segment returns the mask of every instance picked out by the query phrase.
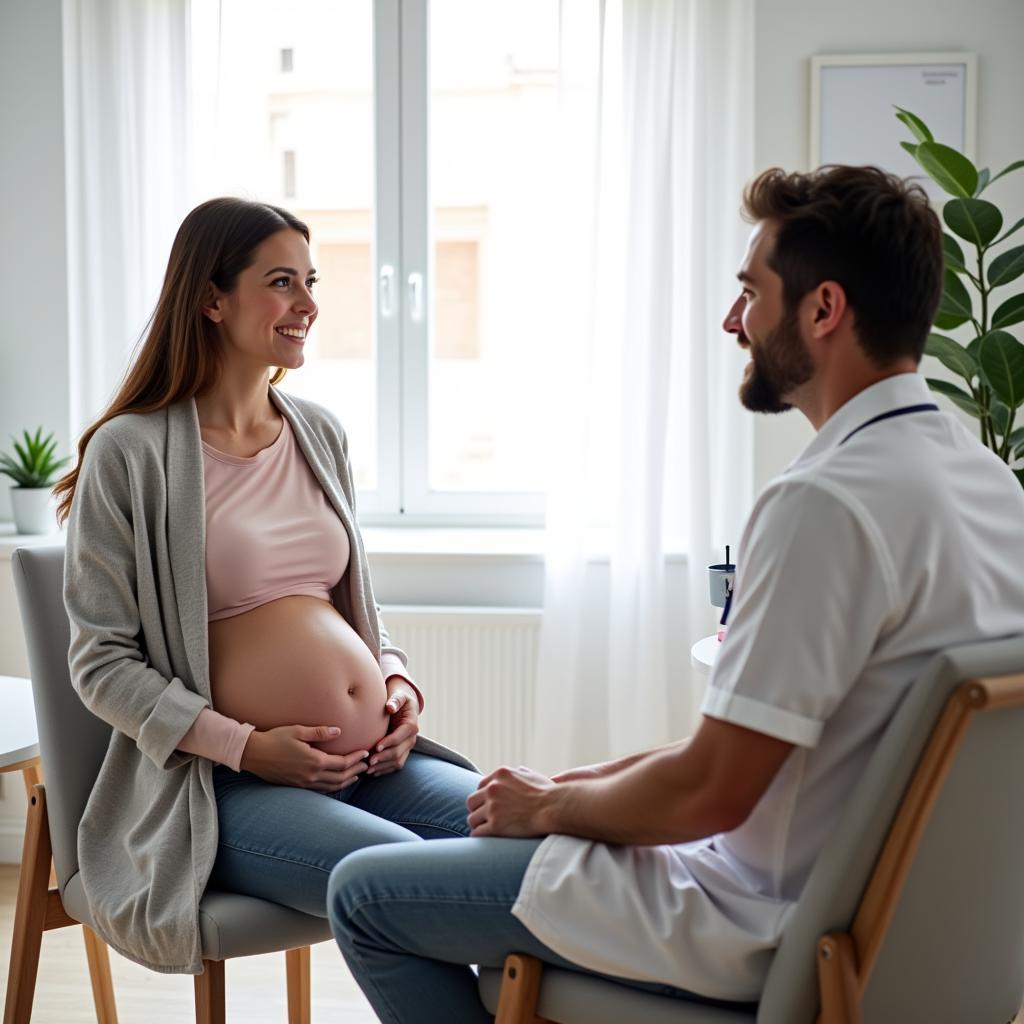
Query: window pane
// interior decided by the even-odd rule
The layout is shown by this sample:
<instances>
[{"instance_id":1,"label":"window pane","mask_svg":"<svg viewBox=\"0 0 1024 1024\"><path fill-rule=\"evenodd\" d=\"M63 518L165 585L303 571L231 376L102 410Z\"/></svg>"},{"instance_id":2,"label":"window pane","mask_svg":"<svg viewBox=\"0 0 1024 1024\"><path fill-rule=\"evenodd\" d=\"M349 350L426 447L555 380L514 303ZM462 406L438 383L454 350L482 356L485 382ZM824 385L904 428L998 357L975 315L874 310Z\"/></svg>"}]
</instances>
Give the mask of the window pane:
<instances>
[{"instance_id":1,"label":"window pane","mask_svg":"<svg viewBox=\"0 0 1024 1024\"><path fill-rule=\"evenodd\" d=\"M537 400L538 384L545 367L544 348L550 342L539 325L546 279L544 262L557 98L558 42L558 0L431 0L429 57L430 195L433 256L433 318L429 370L429 481L432 489L463 491L536 491L542 488L543 404Z\"/></svg>"},{"instance_id":2,"label":"window pane","mask_svg":"<svg viewBox=\"0 0 1024 1024\"><path fill-rule=\"evenodd\" d=\"M305 366L287 376L282 389L319 402L335 411L348 431L357 488L368 491L377 487L377 391L372 246L374 177L373 0L296 0L286 5L268 0L192 0L194 134L197 171L195 202L217 195L236 195L286 207L309 225L314 266L321 281L315 288L321 312L307 340Z\"/></svg>"}]
</instances>

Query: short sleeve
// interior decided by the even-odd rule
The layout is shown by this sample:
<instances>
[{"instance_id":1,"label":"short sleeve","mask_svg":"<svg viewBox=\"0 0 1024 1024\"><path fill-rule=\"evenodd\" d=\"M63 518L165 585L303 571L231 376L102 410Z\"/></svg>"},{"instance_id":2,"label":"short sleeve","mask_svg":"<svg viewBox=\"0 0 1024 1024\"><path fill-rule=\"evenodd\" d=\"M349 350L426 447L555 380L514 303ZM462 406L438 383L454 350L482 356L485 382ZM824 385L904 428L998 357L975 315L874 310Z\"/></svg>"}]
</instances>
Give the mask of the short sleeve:
<instances>
[{"instance_id":1,"label":"short sleeve","mask_svg":"<svg viewBox=\"0 0 1024 1024\"><path fill-rule=\"evenodd\" d=\"M895 575L881 537L866 511L849 495L816 482L782 480L765 493L750 517L741 548L732 614L702 707L703 713L804 747L816 746L824 724L863 671L896 602Z\"/></svg>"}]
</instances>

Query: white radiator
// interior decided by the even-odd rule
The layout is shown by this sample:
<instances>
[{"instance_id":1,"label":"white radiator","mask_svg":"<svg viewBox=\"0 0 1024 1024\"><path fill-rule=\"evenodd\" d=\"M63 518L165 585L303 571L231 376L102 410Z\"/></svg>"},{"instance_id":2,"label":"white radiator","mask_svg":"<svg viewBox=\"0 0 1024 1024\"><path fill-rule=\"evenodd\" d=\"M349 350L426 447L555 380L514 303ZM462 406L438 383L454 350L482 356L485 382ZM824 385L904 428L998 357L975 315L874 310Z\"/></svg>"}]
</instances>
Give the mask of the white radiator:
<instances>
[{"instance_id":1,"label":"white radiator","mask_svg":"<svg viewBox=\"0 0 1024 1024\"><path fill-rule=\"evenodd\" d=\"M534 681L541 614L539 609L450 607L389 606L382 608L383 619L393 641L407 653L411 673L424 692L426 702L420 729L427 735L465 754L485 773L502 764L517 766L526 762L529 730L532 722Z\"/></svg>"}]
</instances>

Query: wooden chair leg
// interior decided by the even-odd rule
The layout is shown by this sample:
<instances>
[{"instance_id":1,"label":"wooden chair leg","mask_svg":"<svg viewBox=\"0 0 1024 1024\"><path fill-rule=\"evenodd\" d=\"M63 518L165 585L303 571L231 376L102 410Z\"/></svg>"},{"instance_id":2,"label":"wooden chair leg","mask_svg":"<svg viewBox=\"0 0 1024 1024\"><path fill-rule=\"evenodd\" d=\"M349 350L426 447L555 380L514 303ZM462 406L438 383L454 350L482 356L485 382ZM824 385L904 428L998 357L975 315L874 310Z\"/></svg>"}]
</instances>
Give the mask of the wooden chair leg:
<instances>
[{"instance_id":1,"label":"wooden chair leg","mask_svg":"<svg viewBox=\"0 0 1024 1024\"><path fill-rule=\"evenodd\" d=\"M98 1024L118 1024L118 1021L107 946L88 926L83 925L83 934L91 981L97 1020Z\"/></svg>"},{"instance_id":2,"label":"wooden chair leg","mask_svg":"<svg viewBox=\"0 0 1024 1024\"><path fill-rule=\"evenodd\" d=\"M27 797L31 806L34 785L42 785L41 767L38 758L33 762L24 766L21 771ZM57 887L57 881L54 867L51 862L48 887L53 888Z\"/></svg>"},{"instance_id":3,"label":"wooden chair leg","mask_svg":"<svg viewBox=\"0 0 1024 1024\"><path fill-rule=\"evenodd\" d=\"M830 933L820 939L818 945L818 971L821 1008L818 1024L861 1024L862 1019L860 986L857 973L856 955L852 938L847 933Z\"/></svg>"},{"instance_id":4,"label":"wooden chair leg","mask_svg":"<svg viewBox=\"0 0 1024 1024\"><path fill-rule=\"evenodd\" d=\"M311 978L310 973L311 955L310 946L286 950L286 976L288 1011L288 1024L311 1024Z\"/></svg>"},{"instance_id":5,"label":"wooden chair leg","mask_svg":"<svg viewBox=\"0 0 1024 1024\"><path fill-rule=\"evenodd\" d=\"M546 1019L538 1016L536 1010L544 964L539 959L521 954L509 954L506 958L503 970L503 976L495 1024L553 1024Z\"/></svg>"},{"instance_id":6,"label":"wooden chair leg","mask_svg":"<svg viewBox=\"0 0 1024 1024\"><path fill-rule=\"evenodd\" d=\"M34 763L26 765L21 769L27 797L31 800L33 787L38 784L42 783L38 760Z\"/></svg>"},{"instance_id":7,"label":"wooden chair leg","mask_svg":"<svg viewBox=\"0 0 1024 1024\"><path fill-rule=\"evenodd\" d=\"M224 961L203 960L204 972L194 978L196 1013L196 1024L225 1024L225 998Z\"/></svg>"},{"instance_id":8,"label":"wooden chair leg","mask_svg":"<svg viewBox=\"0 0 1024 1024\"><path fill-rule=\"evenodd\" d=\"M23 1024L30 1020L37 974L42 934L45 928L49 894L49 879L51 863L51 848L42 787L30 793L30 798L20 871L3 1024Z\"/></svg>"}]
</instances>

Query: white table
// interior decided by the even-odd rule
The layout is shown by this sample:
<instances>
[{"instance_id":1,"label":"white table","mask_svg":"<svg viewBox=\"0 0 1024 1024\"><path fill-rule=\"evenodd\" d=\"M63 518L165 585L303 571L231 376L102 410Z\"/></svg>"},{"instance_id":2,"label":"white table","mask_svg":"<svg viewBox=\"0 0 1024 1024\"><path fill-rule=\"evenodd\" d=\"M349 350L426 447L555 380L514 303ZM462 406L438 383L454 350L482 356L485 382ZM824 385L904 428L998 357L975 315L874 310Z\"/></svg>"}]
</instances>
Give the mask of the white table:
<instances>
[{"instance_id":1,"label":"white table","mask_svg":"<svg viewBox=\"0 0 1024 1024\"><path fill-rule=\"evenodd\" d=\"M718 640L716 634L712 634L697 641L691 648L691 664L695 669L703 674L709 674L712 667L716 661L721 644Z\"/></svg>"},{"instance_id":2,"label":"white table","mask_svg":"<svg viewBox=\"0 0 1024 1024\"><path fill-rule=\"evenodd\" d=\"M27 791L31 794L31 786L40 781L39 770L39 748L31 684L29 679L10 676L0 676L0 773L22 770Z\"/></svg>"}]
</instances>

